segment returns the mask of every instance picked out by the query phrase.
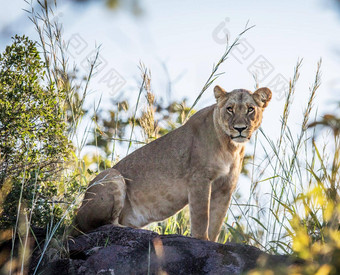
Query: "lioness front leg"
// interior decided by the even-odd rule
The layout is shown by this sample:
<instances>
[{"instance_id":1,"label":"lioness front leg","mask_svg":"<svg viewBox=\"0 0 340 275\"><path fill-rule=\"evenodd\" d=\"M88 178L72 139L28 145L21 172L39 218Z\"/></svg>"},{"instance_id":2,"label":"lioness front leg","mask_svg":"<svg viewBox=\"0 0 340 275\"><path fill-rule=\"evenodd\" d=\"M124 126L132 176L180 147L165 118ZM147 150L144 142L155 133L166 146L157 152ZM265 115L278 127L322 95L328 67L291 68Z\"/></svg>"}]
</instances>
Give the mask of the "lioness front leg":
<instances>
[{"instance_id":1,"label":"lioness front leg","mask_svg":"<svg viewBox=\"0 0 340 275\"><path fill-rule=\"evenodd\" d=\"M192 237L204 240L209 240L208 235L209 217L209 213L211 189L211 183L201 184L203 183L196 184L194 183L190 185L189 190L189 207L190 211L191 233Z\"/></svg>"},{"instance_id":2,"label":"lioness front leg","mask_svg":"<svg viewBox=\"0 0 340 275\"><path fill-rule=\"evenodd\" d=\"M209 240L216 242L218 238L222 225L226 215L226 213L230 203L233 190L232 186L227 185L219 189L214 190L211 195L210 205L209 222L209 228L208 232ZM217 181L226 181L222 177L213 183L220 184L222 183Z\"/></svg>"}]
</instances>

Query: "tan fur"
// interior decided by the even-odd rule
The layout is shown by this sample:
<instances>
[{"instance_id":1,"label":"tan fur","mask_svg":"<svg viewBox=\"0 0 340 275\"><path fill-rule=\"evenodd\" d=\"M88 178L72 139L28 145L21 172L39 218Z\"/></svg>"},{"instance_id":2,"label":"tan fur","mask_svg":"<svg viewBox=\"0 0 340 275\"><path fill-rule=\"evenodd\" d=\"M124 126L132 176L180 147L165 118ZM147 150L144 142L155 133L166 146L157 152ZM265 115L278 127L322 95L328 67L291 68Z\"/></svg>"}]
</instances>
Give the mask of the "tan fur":
<instances>
[{"instance_id":1,"label":"tan fur","mask_svg":"<svg viewBox=\"0 0 340 275\"><path fill-rule=\"evenodd\" d=\"M263 110L271 98L271 91L267 88L261 88L253 93L242 89L227 93L217 85L214 92L217 103L199 111L189 119L187 123L175 130L135 151L120 161L112 168L101 173L92 181L77 215L75 223L79 230L87 232L101 225L110 223L139 228L155 221L163 220L174 214L189 203L191 223L191 232L192 236L200 239L216 241L240 173L242 165L245 144L250 138L252 134L261 124ZM255 108L253 112L249 112L251 108Z\"/></svg>"}]
</instances>

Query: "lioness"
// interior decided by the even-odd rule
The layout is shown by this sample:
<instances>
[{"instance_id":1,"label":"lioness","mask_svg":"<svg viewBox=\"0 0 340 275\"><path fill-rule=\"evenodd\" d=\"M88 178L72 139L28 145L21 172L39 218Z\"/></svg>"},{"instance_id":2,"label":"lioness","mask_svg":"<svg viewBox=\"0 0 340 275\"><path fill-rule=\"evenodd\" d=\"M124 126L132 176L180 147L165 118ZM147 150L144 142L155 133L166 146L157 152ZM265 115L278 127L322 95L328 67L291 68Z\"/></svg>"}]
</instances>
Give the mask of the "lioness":
<instances>
[{"instance_id":1,"label":"lioness","mask_svg":"<svg viewBox=\"0 0 340 275\"><path fill-rule=\"evenodd\" d=\"M244 154L245 145L253 133L261 124L263 111L271 98L271 91L267 88L261 88L252 93L248 90L238 89L228 93L220 87L216 85L214 92L217 103L199 111L188 120L184 125L135 151L121 160L113 168L105 170L92 180L75 220L76 227L81 231L86 232L105 224L113 224L140 228L152 222L163 220L174 214L189 203L191 224L191 235L196 238L207 240L216 241L240 173Z\"/></svg>"}]
</instances>

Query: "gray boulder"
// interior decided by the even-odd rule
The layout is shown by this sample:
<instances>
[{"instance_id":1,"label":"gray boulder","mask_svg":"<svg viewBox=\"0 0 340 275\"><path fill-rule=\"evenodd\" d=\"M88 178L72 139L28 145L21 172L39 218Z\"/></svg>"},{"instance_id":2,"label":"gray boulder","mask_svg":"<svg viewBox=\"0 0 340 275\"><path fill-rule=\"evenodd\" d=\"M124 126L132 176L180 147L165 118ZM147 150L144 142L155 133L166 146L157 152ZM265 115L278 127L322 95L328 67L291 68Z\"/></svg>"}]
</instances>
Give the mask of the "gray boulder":
<instances>
[{"instance_id":1,"label":"gray boulder","mask_svg":"<svg viewBox=\"0 0 340 275\"><path fill-rule=\"evenodd\" d=\"M105 225L85 235L80 236L68 242L69 250L69 258L59 259L44 264L38 273L43 274L84 274L88 275L97 274L113 274L117 275L136 274L186 274L210 274L214 275L223 274L240 274L257 267L259 260L267 266L288 265L294 263L289 256L270 255L254 247L246 245L233 243L221 244L178 235L162 235L146 230Z\"/></svg>"}]
</instances>

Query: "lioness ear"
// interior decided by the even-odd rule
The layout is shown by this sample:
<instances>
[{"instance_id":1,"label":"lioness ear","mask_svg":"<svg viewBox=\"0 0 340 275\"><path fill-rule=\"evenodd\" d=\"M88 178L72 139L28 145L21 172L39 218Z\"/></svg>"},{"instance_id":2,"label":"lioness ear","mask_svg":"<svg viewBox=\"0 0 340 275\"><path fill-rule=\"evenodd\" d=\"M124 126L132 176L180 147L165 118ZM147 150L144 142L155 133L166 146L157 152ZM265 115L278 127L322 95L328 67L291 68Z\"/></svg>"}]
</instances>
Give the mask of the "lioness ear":
<instances>
[{"instance_id":1,"label":"lioness ear","mask_svg":"<svg viewBox=\"0 0 340 275\"><path fill-rule=\"evenodd\" d=\"M253 94L253 98L258 105L263 108L265 108L268 104L271 99L272 95L271 89L264 87L256 90Z\"/></svg>"},{"instance_id":2,"label":"lioness ear","mask_svg":"<svg viewBox=\"0 0 340 275\"><path fill-rule=\"evenodd\" d=\"M218 101L224 97L225 97L227 93L224 89L217 85L217 86L214 87L214 93L216 100L217 101Z\"/></svg>"}]
</instances>

